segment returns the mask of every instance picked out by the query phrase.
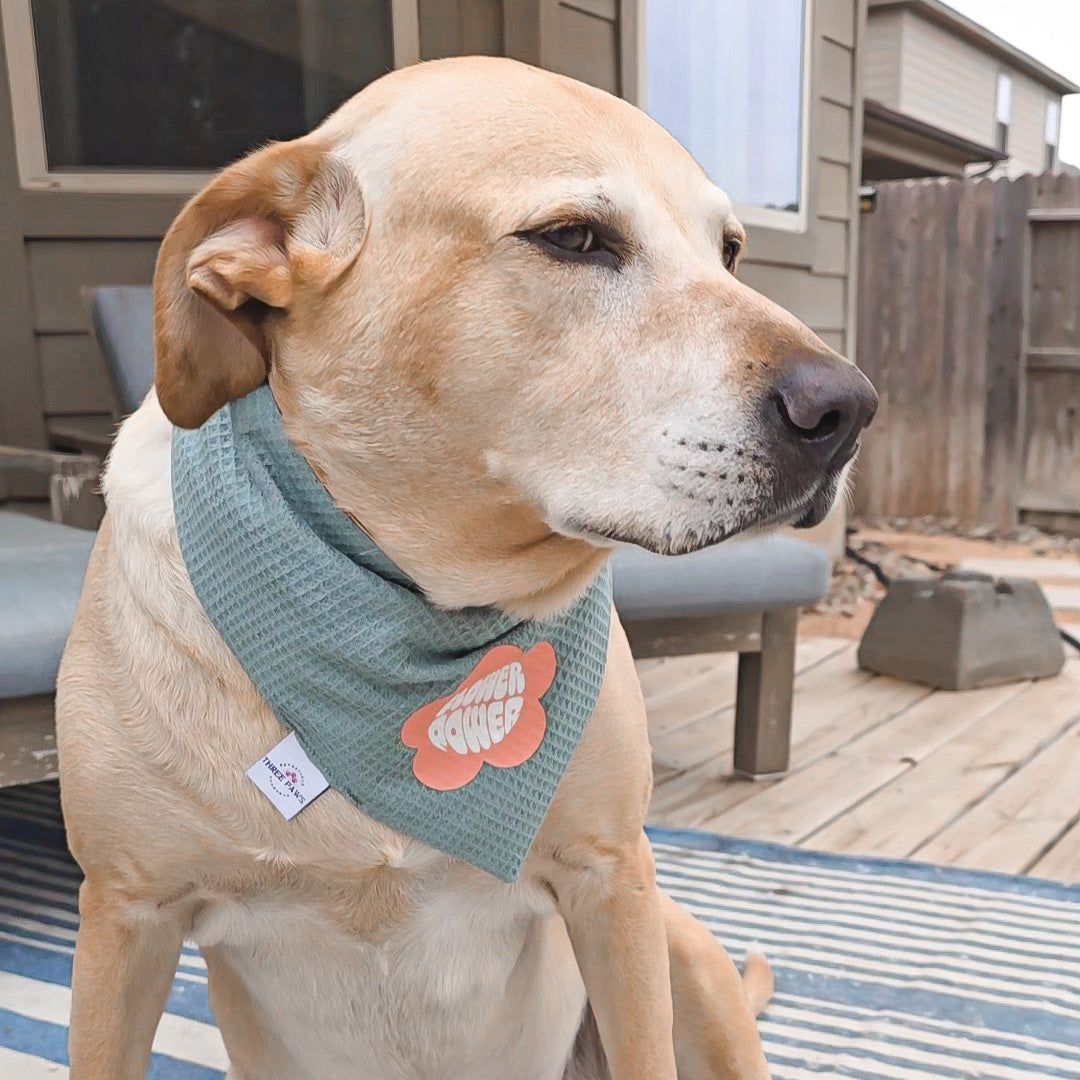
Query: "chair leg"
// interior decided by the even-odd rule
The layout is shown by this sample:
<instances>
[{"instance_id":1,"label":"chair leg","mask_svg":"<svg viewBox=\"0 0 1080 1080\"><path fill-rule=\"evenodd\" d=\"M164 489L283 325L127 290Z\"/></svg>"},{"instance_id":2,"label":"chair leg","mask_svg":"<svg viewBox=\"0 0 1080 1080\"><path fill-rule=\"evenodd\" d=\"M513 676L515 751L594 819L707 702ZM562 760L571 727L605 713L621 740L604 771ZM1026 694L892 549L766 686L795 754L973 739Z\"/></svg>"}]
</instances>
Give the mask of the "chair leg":
<instances>
[{"instance_id":1,"label":"chair leg","mask_svg":"<svg viewBox=\"0 0 1080 1080\"><path fill-rule=\"evenodd\" d=\"M791 721L797 624L798 612L795 608L765 613L762 618L761 651L757 653L739 653L734 751L734 772L755 779L784 773L790 765Z\"/></svg>"}]
</instances>

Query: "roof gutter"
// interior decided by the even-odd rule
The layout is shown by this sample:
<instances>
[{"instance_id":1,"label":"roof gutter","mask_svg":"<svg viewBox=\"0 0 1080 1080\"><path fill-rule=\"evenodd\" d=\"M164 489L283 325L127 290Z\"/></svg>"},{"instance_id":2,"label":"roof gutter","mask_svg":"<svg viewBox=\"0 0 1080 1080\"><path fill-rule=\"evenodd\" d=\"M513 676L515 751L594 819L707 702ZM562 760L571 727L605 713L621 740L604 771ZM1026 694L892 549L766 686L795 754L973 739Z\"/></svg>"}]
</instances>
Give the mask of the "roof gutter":
<instances>
[{"instance_id":1,"label":"roof gutter","mask_svg":"<svg viewBox=\"0 0 1080 1080\"><path fill-rule=\"evenodd\" d=\"M999 150L955 134L888 107L873 99L864 99L864 116L882 121L890 126L910 133L950 148L964 155L972 162L987 162L996 163L1007 159L1010 155Z\"/></svg>"}]
</instances>

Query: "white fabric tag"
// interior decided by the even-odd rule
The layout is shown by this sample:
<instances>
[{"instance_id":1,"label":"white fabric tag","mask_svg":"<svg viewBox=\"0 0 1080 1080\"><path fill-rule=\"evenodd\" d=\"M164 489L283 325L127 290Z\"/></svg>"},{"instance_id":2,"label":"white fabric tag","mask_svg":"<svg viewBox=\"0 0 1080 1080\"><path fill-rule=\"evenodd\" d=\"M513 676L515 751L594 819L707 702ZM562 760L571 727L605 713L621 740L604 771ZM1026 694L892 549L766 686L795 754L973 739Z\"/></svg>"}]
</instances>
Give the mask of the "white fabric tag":
<instances>
[{"instance_id":1,"label":"white fabric tag","mask_svg":"<svg viewBox=\"0 0 1080 1080\"><path fill-rule=\"evenodd\" d=\"M294 733L290 734L247 770L247 776L271 802L287 821L328 788L328 782L301 747Z\"/></svg>"}]
</instances>

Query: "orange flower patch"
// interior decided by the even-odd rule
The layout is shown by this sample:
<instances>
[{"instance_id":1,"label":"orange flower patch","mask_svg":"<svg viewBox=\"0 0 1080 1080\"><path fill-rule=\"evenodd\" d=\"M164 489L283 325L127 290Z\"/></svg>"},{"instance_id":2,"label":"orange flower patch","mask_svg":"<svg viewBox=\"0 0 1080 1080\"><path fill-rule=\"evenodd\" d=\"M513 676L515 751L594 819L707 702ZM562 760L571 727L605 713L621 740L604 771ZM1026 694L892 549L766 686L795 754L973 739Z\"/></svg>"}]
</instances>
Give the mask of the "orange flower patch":
<instances>
[{"instance_id":1,"label":"orange flower patch","mask_svg":"<svg viewBox=\"0 0 1080 1080\"><path fill-rule=\"evenodd\" d=\"M546 729L546 715L540 699L553 682L557 664L553 645L543 640L524 653L518 646L500 645L489 651L453 693L421 707L408 718L400 731L403 744L416 750L412 765L415 777L428 788L443 791L460 789L476 777L483 763L502 768L516 767L529 759L541 745Z\"/></svg>"}]
</instances>

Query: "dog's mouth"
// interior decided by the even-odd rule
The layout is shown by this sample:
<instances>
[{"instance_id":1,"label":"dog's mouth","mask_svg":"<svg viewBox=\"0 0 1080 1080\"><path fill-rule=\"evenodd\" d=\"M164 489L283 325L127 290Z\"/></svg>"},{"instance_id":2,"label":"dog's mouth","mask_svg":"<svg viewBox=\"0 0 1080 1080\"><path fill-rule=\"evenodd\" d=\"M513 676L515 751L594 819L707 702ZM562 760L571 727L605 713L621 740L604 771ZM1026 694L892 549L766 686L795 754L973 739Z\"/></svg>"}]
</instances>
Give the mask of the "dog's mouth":
<instances>
[{"instance_id":1,"label":"dog's mouth","mask_svg":"<svg viewBox=\"0 0 1080 1080\"><path fill-rule=\"evenodd\" d=\"M840 484L843 470L839 469L835 472L830 474L826 479L811 495L802 514L789 522L795 529L807 529L812 528L821 523L828 515L835 504Z\"/></svg>"},{"instance_id":2,"label":"dog's mouth","mask_svg":"<svg viewBox=\"0 0 1080 1080\"><path fill-rule=\"evenodd\" d=\"M574 518L558 530L600 546L634 546L662 555L683 555L710 547L735 537L757 534L788 526L801 530L815 527L826 518L834 506L846 466L854 456L853 452L835 465L808 491L792 494L780 490L769 500L745 511L731 521L708 523L697 526L676 526L672 524L660 529L652 528L629 519L623 522L593 521L583 516Z\"/></svg>"}]
</instances>

